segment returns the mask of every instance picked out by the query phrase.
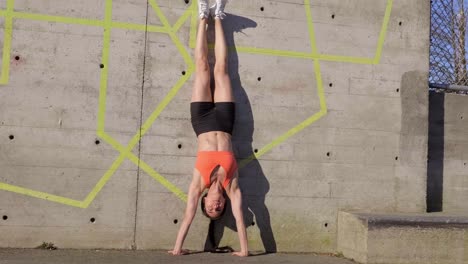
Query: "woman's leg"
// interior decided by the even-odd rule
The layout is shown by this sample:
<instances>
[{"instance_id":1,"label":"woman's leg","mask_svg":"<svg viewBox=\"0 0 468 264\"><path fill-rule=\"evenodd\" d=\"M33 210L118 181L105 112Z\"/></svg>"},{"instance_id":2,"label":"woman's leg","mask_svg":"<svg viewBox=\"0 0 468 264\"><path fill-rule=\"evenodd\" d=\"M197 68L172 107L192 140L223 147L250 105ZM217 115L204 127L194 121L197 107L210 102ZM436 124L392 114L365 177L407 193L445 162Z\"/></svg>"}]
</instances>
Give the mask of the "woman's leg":
<instances>
[{"instance_id":1,"label":"woman's leg","mask_svg":"<svg viewBox=\"0 0 468 264\"><path fill-rule=\"evenodd\" d=\"M214 102L232 102L234 101L228 69L228 51L223 28L222 23L222 19L218 18L215 18L215 54L216 60L214 68L215 89L214 92Z\"/></svg>"},{"instance_id":2,"label":"woman's leg","mask_svg":"<svg viewBox=\"0 0 468 264\"><path fill-rule=\"evenodd\" d=\"M195 51L195 60L196 72L193 88L191 102L212 102L213 99L210 87L210 71L208 61L208 49L206 28L207 24L207 18L200 19L197 36L197 41Z\"/></svg>"}]
</instances>

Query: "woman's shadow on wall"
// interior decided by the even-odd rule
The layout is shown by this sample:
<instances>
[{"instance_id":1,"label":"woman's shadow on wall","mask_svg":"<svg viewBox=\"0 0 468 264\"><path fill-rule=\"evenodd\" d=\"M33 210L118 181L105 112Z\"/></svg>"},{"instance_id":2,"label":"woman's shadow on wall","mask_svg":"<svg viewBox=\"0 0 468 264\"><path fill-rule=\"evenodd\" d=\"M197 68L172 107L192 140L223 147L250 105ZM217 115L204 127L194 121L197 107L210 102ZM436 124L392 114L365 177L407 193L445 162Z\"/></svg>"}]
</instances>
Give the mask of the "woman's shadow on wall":
<instances>
[{"instance_id":1,"label":"woman's shadow on wall","mask_svg":"<svg viewBox=\"0 0 468 264\"><path fill-rule=\"evenodd\" d=\"M235 44L234 33L239 33L243 34L243 29L256 27L257 23L247 18L234 15L228 14L223 21L223 26L227 43L229 47L229 73L236 103L236 119L232 138L234 150L239 162L239 183L242 191L244 219L247 228L251 228L258 227L264 248L266 253L273 253L277 251L276 244L270 222L270 215L268 209L265 204L265 197L269 190L269 184L258 161L254 159L249 162L245 165L242 160L252 157L256 151L252 146L254 127L254 120L251 105L247 94L242 84L239 72L239 59ZM232 250L229 246L220 247L220 242L224 232L225 226L237 232L236 224L231 210L230 203L228 203L225 214L220 220L210 221L209 229L204 249L205 251L216 252L224 252ZM207 35L212 39L213 30ZM214 28L211 24L209 28Z\"/></svg>"}]
</instances>

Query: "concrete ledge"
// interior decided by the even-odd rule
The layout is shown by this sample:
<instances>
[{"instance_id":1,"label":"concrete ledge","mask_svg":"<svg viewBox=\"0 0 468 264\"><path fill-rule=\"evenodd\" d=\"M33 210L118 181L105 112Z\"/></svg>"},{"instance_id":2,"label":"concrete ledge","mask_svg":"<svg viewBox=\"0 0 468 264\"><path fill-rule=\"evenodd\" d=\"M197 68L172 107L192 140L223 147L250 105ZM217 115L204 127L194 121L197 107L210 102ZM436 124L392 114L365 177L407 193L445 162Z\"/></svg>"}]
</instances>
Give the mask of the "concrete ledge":
<instances>
[{"instance_id":1,"label":"concrete ledge","mask_svg":"<svg viewBox=\"0 0 468 264\"><path fill-rule=\"evenodd\" d=\"M443 263L455 263L468 264L468 215L449 215L441 213L422 214L400 213L390 213L338 212L338 250L346 257L362 263L396 264L403 263L420 264Z\"/></svg>"}]
</instances>

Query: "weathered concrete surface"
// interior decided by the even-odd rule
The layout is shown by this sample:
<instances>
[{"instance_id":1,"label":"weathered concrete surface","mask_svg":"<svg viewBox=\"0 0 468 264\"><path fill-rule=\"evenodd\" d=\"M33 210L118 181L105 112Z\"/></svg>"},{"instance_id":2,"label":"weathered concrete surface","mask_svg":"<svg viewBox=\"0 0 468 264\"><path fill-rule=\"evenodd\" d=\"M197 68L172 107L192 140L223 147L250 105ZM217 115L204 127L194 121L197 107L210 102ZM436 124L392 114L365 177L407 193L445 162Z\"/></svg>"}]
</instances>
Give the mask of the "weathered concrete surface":
<instances>
[{"instance_id":1,"label":"weathered concrete surface","mask_svg":"<svg viewBox=\"0 0 468 264\"><path fill-rule=\"evenodd\" d=\"M147 1L120 0L106 1L75 0L70 2L61 0L36 1L10 0L17 12L84 19L52 23L46 19L13 18L8 82L0 86L0 218L0 247L35 247L44 241L52 242L61 248L112 248L165 249L172 247L183 215L184 203L174 193L187 191L196 155L196 140L190 124L189 107L191 83L190 17L175 34L153 32L166 23L174 25L193 1L151 0L147 15ZM225 21L226 36L230 45L238 48L230 53L229 66L238 110L233 139L238 160L258 154L258 158L241 169L240 182L243 193L250 249L289 252L336 252L337 212L341 209L363 209L383 211L425 212L427 126L427 82L429 42L429 1L343 0L311 0L309 13L303 0L275 1L235 0L229 3L227 10L230 14ZM197 215L185 244L187 248L198 250L218 244L238 247L233 218L228 214L224 219L211 225L205 218ZM107 49L102 20L106 18L105 5L112 2L112 20L126 24L112 24ZM8 24L2 15L0 19L0 48L9 39L2 29ZM393 3L387 27L382 27L388 3ZM156 16L154 3L158 4L166 19ZM162 177L174 185L169 188L163 187L159 182ZM316 63L310 52L322 54ZM210 240L206 234L210 226L213 235ZM262 53L253 48L276 50ZM0 8L6 9L6 1L0 0ZM306 22L311 15L313 30ZM101 66L108 52L110 60ZM144 31L146 20L152 27ZM140 128L144 134L139 142Z\"/></svg>"},{"instance_id":2,"label":"weathered concrete surface","mask_svg":"<svg viewBox=\"0 0 468 264\"><path fill-rule=\"evenodd\" d=\"M338 218L338 249L345 257L350 258L362 263L372 263L391 264L408 263L414 264L421 263L468 263L468 216L443 213L419 214L412 213L387 214L340 212Z\"/></svg>"},{"instance_id":3,"label":"weathered concrete surface","mask_svg":"<svg viewBox=\"0 0 468 264\"><path fill-rule=\"evenodd\" d=\"M443 207L443 211L448 212L456 212L468 214L468 204L464 202L468 197L468 96L464 95L447 94L445 98L445 118L444 122L445 126L444 155L444 172Z\"/></svg>"},{"instance_id":4,"label":"weathered concrete surface","mask_svg":"<svg viewBox=\"0 0 468 264\"><path fill-rule=\"evenodd\" d=\"M56 250L22 249L0 249L0 260L2 264L70 264L93 263L106 264L104 263L121 264L177 263L204 263L208 264L223 263L270 263L274 264L287 263L310 264L308 263L321 264L351 264L355 262L341 258L311 254L280 254L256 255L245 258L234 257L229 254L193 253L195 254L180 256L171 256L164 252L160 251L145 251L139 250L135 251L127 250L64 250L60 249Z\"/></svg>"}]
</instances>

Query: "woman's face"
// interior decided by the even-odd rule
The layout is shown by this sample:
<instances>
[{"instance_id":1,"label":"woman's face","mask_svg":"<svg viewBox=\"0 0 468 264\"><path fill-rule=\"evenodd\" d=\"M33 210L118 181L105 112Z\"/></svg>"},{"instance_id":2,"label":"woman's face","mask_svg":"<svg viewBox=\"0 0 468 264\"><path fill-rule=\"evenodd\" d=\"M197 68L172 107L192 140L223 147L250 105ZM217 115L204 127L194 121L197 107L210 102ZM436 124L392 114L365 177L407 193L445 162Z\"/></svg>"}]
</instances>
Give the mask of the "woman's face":
<instances>
[{"instance_id":1,"label":"woman's face","mask_svg":"<svg viewBox=\"0 0 468 264\"><path fill-rule=\"evenodd\" d=\"M205 200L205 210L207 214L210 218L216 218L220 216L220 215L223 211L225 205L225 201L224 197L218 197L214 199L213 199L208 196L204 198Z\"/></svg>"}]
</instances>

